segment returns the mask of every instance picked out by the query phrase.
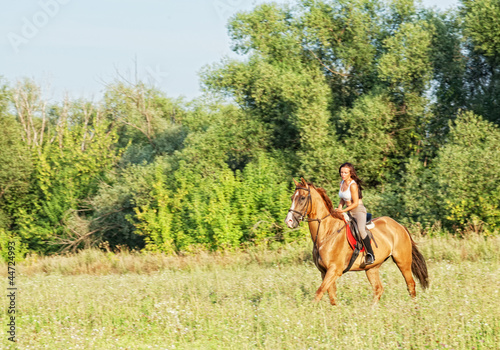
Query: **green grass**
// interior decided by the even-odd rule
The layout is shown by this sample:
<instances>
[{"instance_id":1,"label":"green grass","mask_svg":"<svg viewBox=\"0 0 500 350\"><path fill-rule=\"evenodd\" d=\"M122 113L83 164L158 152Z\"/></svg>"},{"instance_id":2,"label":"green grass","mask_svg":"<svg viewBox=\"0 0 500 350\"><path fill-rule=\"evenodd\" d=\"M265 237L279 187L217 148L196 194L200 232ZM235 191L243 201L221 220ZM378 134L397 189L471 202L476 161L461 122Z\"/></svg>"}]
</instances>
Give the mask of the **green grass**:
<instances>
[{"instance_id":1,"label":"green grass","mask_svg":"<svg viewBox=\"0 0 500 350\"><path fill-rule=\"evenodd\" d=\"M30 259L23 263L17 281L19 292L17 303L18 349L497 349L500 341L500 310L499 306L500 266L498 255L499 238L475 239L468 240L424 239L420 246L429 263L431 286L426 292L419 288L416 301L410 300L403 278L392 261L388 260L380 270L385 292L377 308L371 308L372 291L364 273L347 273L338 280L339 307L331 307L326 294L321 302L316 304L311 301L321 281L319 273L308 258L310 244L290 246L280 251L266 251L241 253L207 254L178 258L128 253L115 254L89 251L72 256ZM9 348L8 336L3 331L0 348ZM113 273L135 264L136 268L133 273ZM454 253L447 253L440 243L445 243ZM2 289L6 290L7 278L2 277ZM4 310L0 323L6 325L6 314ZM161 265L155 271L153 261Z\"/></svg>"}]
</instances>

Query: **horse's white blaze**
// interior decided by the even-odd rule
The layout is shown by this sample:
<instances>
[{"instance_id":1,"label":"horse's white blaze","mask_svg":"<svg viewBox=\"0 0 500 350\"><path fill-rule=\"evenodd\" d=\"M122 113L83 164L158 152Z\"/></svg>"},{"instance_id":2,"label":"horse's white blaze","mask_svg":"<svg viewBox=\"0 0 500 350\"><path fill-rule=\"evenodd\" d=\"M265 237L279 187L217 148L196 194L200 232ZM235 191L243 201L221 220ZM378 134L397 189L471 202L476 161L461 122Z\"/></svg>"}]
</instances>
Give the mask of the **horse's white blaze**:
<instances>
[{"instance_id":1,"label":"horse's white blaze","mask_svg":"<svg viewBox=\"0 0 500 350\"><path fill-rule=\"evenodd\" d=\"M286 217L285 221L287 225L289 228L293 228L292 226L293 220L293 216L292 218L293 213L290 211L289 211ZM295 210L295 201L298 195L298 191L297 190L293 198L291 208L289 209L294 210Z\"/></svg>"}]
</instances>

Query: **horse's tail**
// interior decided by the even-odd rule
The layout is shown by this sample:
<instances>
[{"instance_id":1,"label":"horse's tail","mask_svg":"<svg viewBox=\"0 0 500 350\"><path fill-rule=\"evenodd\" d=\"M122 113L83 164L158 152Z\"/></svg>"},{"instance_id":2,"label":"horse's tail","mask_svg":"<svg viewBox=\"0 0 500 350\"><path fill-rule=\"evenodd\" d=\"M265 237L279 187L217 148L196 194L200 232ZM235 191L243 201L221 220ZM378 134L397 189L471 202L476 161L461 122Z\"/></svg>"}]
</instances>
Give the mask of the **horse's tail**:
<instances>
[{"instance_id":1,"label":"horse's tail","mask_svg":"<svg viewBox=\"0 0 500 350\"><path fill-rule=\"evenodd\" d=\"M427 267L426 263L423 256L418 249L416 244L412 238L407 228L405 226L405 230L406 230L410 238L412 246L412 262L411 266L412 274L417 278L421 285L423 289L428 288L429 284L429 279Z\"/></svg>"}]
</instances>

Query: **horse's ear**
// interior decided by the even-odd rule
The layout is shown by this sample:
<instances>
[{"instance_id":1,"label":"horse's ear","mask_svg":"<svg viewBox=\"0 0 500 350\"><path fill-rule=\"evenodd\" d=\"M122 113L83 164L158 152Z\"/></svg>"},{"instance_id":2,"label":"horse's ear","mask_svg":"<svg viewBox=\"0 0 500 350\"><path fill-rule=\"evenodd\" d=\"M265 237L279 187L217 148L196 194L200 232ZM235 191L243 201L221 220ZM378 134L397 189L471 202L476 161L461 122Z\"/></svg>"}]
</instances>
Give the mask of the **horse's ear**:
<instances>
[{"instance_id":1,"label":"horse's ear","mask_svg":"<svg viewBox=\"0 0 500 350\"><path fill-rule=\"evenodd\" d=\"M302 177L301 178L302 183L307 189L308 187L308 185L306 180Z\"/></svg>"},{"instance_id":2,"label":"horse's ear","mask_svg":"<svg viewBox=\"0 0 500 350\"><path fill-rule=\"evenodd\" d=\"M293 180L295 184L296 187L300 186L299 185L299 184L293 177Z\"/></svg>"}]
</instances>

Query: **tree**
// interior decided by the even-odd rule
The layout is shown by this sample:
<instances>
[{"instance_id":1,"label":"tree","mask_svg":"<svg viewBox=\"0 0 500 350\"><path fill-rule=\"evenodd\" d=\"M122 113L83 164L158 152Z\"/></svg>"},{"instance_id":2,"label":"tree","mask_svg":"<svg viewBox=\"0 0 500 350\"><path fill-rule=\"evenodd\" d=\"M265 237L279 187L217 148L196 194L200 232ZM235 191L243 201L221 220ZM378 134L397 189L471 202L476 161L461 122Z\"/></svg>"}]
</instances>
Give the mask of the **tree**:
<instances>
[{"instance_id":1,"label":"tree","mask_svg":"<svg viewBox=\"0 0 500 350\"><path fill-rule=\"evenodd\" d=\"M338 123L343 135L342 140L346 149L350 150L351 156L351 160L360 171L360 176L368 184L377 184L390 177L398 169L398 164L394 160L398 154L397 142L394 131L397 118L396 107L387 94L383 95L376 95L366 94L359 98L354 104L353 108L345 108L341 110Z\"/></svg>"},{"instance_id":2,"label":"tree","mask_svg":"<svg viewBox=\"0 0 500 350\"><path fill-rule=\"evenodd\" d=\"M449 141L438 153L434 173L441 190L436 194L441 198L441 202L446 211L446 222L451 228L455 225L462 229L467 224L478 220L485 223L489 232L497 232L500 227L500 178L498 171L500 164L500 129L492 123L484 120L470 112L464 112L450 126Z\"/></svg>"},{"instance_id":3,"label":"tree","mask_svg":"<svg viewBox=\"0 0 500 350\"><path fill-rule=\"evenodd\" d=\"M167 98L164 93L141 82L133 84L123 81L118 81L113 84L108 85L104 98L104 106L106 118L110 120L117 127L118 141L118 148L127 149L121 160L122 166L132 163L136 164L153 161L156 156L171 154L182 147L186 132L179 121L183 119L184 109L181 101L177 101Z\"/></svg>"},{"instance_id":4,"label":"tree","mask_svg":"<svg viewBox=\"0 0 500 350\"><path fill-rule=\"evenodd\" d=\"M498 21L498 16L500 16L500 3L496 0L486 0L474 1L464 0L462 3L461 15L463 19L466 42L466 49L468 54L467 71L464 81L464 88L467 93L467 108L471 110L476 114L481 115L486 119L494 122L500 125L500 118L498 112L500 108L500 25Z\"/></svg>"},{"instance_id":5,"label":"tree","mask_svg":"<svg viewBox=\"0 0 500 350\"><path fill-rule=\"evenodd\" d=\"M117 141L117 137L109 122L104 118L101 110L90 103L84 102L71 103L67 101L61 106L52 106L51 111L51 122L47 123L43 131L45 136L40 143L32 143L34 168L29 191L30 200L28 205L21 207L15 215L20 235L32 250L43 252L53 251L65 245L75 248L81 243L89 244L92 240L85 218L90 210L84 202L96 193L100 178L117 162L119 153L114 147ZM17 111L19 115L23 111ZM34 110L39 113L46 113Z\"/></svg>"},{"instance_id":6,"label":"tree","mask_svg":"<svg viewBox=\"0 0 500 350\"><path fill-rule=\"evenodd\" d=\"M22 205L24 197L28 192L30 176L33 168L29 149L26 144L22 139L22 133L21 124L16 121L15 118L8 113L8 108L10 96L10 91L6 85L0 85L0 128L2 132L0 139L0 148L2 151L2 160L0 163L0 228L8 230L13 228L14 223L13 216L17 209Z\"/></svg>"}]
</instances>

